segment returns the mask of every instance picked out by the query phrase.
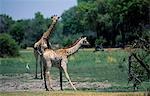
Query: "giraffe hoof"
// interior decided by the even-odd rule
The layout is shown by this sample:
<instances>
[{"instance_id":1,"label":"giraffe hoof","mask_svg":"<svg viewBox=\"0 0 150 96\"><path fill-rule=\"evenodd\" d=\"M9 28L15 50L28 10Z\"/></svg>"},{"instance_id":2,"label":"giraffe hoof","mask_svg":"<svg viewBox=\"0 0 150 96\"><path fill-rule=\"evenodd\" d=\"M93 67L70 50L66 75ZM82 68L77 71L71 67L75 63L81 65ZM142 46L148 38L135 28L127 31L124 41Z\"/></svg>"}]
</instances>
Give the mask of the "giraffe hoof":
<instances>
[{"instance_id":1,"label":"giraffe hoof","mask_svg":"<svg viewBox=\"0 0 150 96\"><path fill-rule=\"evenodd\" d=\"M49 91L49 89L46 89L46 91Z\"/></svg>"},{"instance_id":2,"label":"giraffe hoof","mask_svg":"<svg viewBox=\"0 0 150 96\"><path fill-rule=\"evenodd\" d=\"M56 91L52 88L51 86L51 90L54 91Z\"/></svg>"},{"instance_id":3,"label":"giraffe hoof","mask_svg":"<svg viewBox=\"0 0 150 96\"><path fill-rule=\"evenodd\" d=\"M74 91L77 91L76 87L75 89L74 87Z\"/></svg>"},{"instance_id":4,"label":"giraffe hoof","mask_svg":"<svg viewBox=\"0 0 150 96\"><path fill-rule=\"evenodd\" d=\"M36 76L34 79L38 79Z\"/></svg>"}]
</instances>

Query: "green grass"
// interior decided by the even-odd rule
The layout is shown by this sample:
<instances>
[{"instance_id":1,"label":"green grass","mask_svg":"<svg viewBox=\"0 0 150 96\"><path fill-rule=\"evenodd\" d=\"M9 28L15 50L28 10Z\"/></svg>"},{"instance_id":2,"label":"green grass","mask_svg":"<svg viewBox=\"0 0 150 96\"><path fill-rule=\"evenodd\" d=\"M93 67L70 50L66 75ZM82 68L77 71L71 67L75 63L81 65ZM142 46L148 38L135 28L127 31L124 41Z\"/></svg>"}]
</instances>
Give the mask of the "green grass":
<instances>
[{"instance_id":1,"label":"green grass","mask_svg":"<svg viewBox=\"0 0 150 96\"><path fill-rule=\"evenodd\" d=\"M112 87L107 89L99 89L95 88L89 90L105 91L134 91L132 90L132 86L127 85L127 80L128 76L127 71L127 59L128 53L122 50L118 50L109 52L107 51L103 51L95 52L95 53L91 50L87 50L81 49L75 54L70 57L69 58L68 68L68 72L70 76L72 81L83 82L108 82L112 84ZM3 75L7 74L11 74L13 75L18 74L22 74L27 72L26 67L25 69L26 64L29 64L30 68L30 73L33 74L35 73L35 59L32 51L30 51L24 50L20 51L20 56L16 58L0 58L0 74L4 74ZM52 77L55 78L59 75L58 69L54 68L52 68ZM148 83L143 84L144 87L148 88L147 84L149 84L150 85L149 81ZM141 86L139 91L146 90L142 87ZM90 89L78 89L81 90L88 90Z\"/></svg>"},{"instance_id":2,"label":"green grass","mask_svg":"<svg viewBox=\"0 0 150 96\"><path fill-rule=\"evenodd\" d=\"M1 69L0 74L21 74L27 72L26 67L25 69L26 64L29 64L31 68L31 72L32 74L35 70L35 59L33 55L33 52L31 51L20 51L20 56L15 58L10 57L12 58L0 58L0 71Z\"/></svg>"}]
</instances>

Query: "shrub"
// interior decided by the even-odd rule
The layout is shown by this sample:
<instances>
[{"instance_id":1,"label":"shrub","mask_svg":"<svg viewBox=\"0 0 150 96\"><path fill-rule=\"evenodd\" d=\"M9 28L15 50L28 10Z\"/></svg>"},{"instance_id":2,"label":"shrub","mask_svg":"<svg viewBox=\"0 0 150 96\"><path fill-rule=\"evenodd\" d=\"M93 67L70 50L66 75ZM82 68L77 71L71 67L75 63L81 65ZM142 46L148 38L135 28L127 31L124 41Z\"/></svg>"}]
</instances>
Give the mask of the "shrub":
<instances>
[{"instance_id":1,"label":"shrub","mask_svg":"<svg viewBox=\"0 0 150 96\"><path fill-rule=\"evenodd\" d=\"M0 37L0 57L14 56L18 56L19 54L19 47L15 41L16 40L12 39L10 35L6 34L1 34Z\"/></svg>"},{"instance_id":2,"label":"shrub","mask_svg":"<svg viewBox=\"0 0 150 96\"><path fill-rule=\"evenodd\" d=\"M63 40L62 46L66 47L67 46L71 45L73 41L69 38L67 38Z\"/></svg>"},{"instance_id":3,"label":"shrub","mask_svg":"<svg viewBox=\"0 0 150 96\"><path fill-rule=\"evenodd\" d=\"M102 44L106 43L106 39L102 37L99 38L95 40L95 45L104 45Z\"/></svg>"}]
</instances>

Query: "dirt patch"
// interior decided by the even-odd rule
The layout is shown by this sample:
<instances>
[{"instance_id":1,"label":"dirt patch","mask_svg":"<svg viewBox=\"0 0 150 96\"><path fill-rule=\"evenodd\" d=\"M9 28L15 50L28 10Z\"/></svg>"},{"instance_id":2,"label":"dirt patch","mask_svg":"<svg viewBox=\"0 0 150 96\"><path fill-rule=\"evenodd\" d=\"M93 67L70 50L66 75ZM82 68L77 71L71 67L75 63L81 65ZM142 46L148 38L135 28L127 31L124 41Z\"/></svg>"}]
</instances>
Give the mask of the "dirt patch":
<instances>
[{"instance_id":1,"label":"dirt patch","mask_svg":"<svg viewBox=\"0 0 150 96\"><path fill-rule=\"evenodd\" d=\"M5 92L22 91L41 91L45 90L44 85L44 81L40 79L34 79L34 75L28 74L21 74L19 75L0 75L0 92ZM74 86L78 89L81 89L85 88L89 89L96 88L108 88L112 86L110 83L106 82L73 82ZM52 85L55 91L56 90L60 90L59 82L59 78L55 78L55 80L53 79L52 81ZM63 89L69 89L73 90L68 82L64 80L63 83Z\"/></svg>"}]
</instances>

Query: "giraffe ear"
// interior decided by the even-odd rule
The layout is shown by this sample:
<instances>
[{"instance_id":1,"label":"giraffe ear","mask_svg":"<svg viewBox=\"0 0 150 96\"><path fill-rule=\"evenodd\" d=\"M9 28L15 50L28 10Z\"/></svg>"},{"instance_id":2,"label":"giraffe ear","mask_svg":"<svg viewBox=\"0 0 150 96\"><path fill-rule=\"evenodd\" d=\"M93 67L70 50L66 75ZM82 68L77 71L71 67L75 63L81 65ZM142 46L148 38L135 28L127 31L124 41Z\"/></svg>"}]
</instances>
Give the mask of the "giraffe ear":
<instances>
[{"instance_id":1,"label":"giraffe ear","mask_svg":"<svg viewBox=\"0 0 150 96\"><path fill-rule=\"evenodd\" d=\"M85 38L87 36L81 36L81 38Z\"/></svg>"},{"instance_id":2,"label":"giraffe ear","mask_svg":"<svg viewBox=\"0 0 150 96\"><path fill-rule=\"evenodd\" d=\"M51 18L52 19L55 15L52 15Z\"/></svg>"},{"instance_id":3,"label":"giraffe ear","mask_svg":"<svg viewBox=\"0 0 150 96\"><path fill-rule=\"evenodd\" d=\"M86 38L88 37L83 37L84 40L88 39Z\"/></svg>"}]
</instances>

